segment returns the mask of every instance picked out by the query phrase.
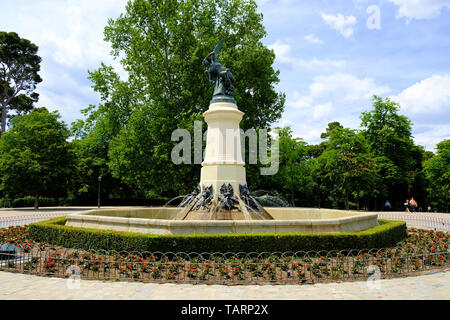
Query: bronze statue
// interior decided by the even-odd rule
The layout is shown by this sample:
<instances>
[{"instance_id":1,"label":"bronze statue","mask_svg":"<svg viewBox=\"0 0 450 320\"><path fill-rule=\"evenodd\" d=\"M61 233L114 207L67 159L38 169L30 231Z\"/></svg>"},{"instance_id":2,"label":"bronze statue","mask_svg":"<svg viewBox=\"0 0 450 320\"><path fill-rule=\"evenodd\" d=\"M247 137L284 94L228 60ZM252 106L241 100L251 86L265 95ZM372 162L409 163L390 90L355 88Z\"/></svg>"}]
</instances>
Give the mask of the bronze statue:
<instances>
[{"instance_id":1,"label":"bronze statue","mask_svg":"<svg viewBox=\"0 0 450 320\"><path fill-rule=\"evenodd\" d=\"M226 210L230 211L234 209L238 209L234 205L239 203L238 199L235 197L233 188L229 182L228 185L224 184L222 186L220 189L219 201L220 205L219 208L223 208Z\"/></svg>"},{"instance_id":2,"label":"bronze statue","mask_svg":"<svg viewBox=\"0 0 450 320\"><path fill-rule=\"evenodd\" d=\"M210 103L226 101L236 103L233 97L234 93L234 82L235 80L231 72L226 68L222 66L218 60L219 51L222 45L223 41L221 40L213 51L203 60L203 64L208 67L207 71L206 71L209 81L214 84L214 89L213 98Z\"/></svg>"}]
</instances>

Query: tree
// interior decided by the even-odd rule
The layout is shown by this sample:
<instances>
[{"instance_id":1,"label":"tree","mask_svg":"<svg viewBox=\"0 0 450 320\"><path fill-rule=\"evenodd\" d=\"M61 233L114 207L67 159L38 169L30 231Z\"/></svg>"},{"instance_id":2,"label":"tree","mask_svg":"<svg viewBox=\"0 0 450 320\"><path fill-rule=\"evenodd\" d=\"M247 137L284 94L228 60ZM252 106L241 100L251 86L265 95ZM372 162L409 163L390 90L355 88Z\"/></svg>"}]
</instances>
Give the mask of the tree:
<instances>
[{"instance_id":1,"label":"tree","mask_svg":"<svg viewBox=\"0 0 450 320\"><path fill-rule=\"evenodd\" d=\"M424 170L427 183L427 189L429 204L442 210L449 211L450 191L450 139L447 139L437 144L437 155L429 159L424 162Z\"/></svg>"},{"instance_id":2,"label":"tree","mask_svg":"<svg viewBox=\"0 0 450 320\"><path fill-rule=\"evenodd\" d=\"M308 151L307 144L300 138L293 138L293 133L290 127L279 128L278 127L274 130L277 132L279 141L279 168L278 173L273 176L267 177L272 181L271 189L275 190L284 195L290 194L290 202L295 206L296 200L300 193L303 201L310 192L312 187L312 183L310 171L310 167L308 161Z\"/></svg>"},{"instance_id":3,"label":"tree","mask_svg":"<svg viewBox=\"0 0 450 320\"><path fill-rule=\"evenodd\" d=\"M328 127L326 128L326 132L322 133L321 134L320 138L322 139L326 139L329 138L331 131L332 131L337 128L341 128L342 130L343 126L337 121L332 122L328 123Z\"/></svg>"},{"instance_id":4,"label":"tree","mask_svg":"<svg viewBox=\"0 0 450 320\"><path fill-rule=\"evenodd\" d=\"M326 147L327 141L324 141L319 144L315 145L308 145L308 155L312 158L317 158L325 151ZM337 128L343 128L343 126L337 121L332 122L328 123L328 127L326 128L326 132L321 133L320 138L323 139L328 139L330 135L331 131L332 131Z\"/></svg>"},{"instance_id":5,"label":"tree","mask_svg":"<svg viewBox=\"0 0 450 320\"><path fill-rule=\"evenodd\" d=\"M40 69L41 58L37 55L38 47L26 39L20 38L15 32L0 32L0 93L1 115L1 126L0 135L6 131L6 123L8 116L8 110L15 110L20 114L28 112L32 109L32 104L38 100L38 94L34 92L37 84L42 81L38 73Z\"/></svg>"},{"instance_id":6,"label":"tree","mask_svg":"<svg viewBox=\"0 0 450 320\"><path fill-rule=\"evenodd\" d=\"M370 151L373 153L379 166L382 179L380 186L380 195L393 199L397 204L405 198L410 196L415 174L419 169L421 160L414 156L416 152L411 133L411 123L407 117L398 114L400 107L398 103L392 101L388 98L383 99L377 96L373 96L373 109L367 112L363 112L361 118L362 121L361 126L364 128L363 133L368 142Z\"/></svg>"},{"instance_id":7,"label":"tree","mask_svg":"<svg viewBox=\"0 0 450 320\"><path fill-rule=\"evenodd\" d=\"M1 189L6 193L12 195L30 195L35 197L35 208L38 208L39 196L67 196L67 191L70 184L74 166L74 157L68 141L69 131L64 123L59 121L60 115L56 112L50 113L46 108L39 108L26 115L14 117L11 121L11 129L3 135L0 141L0 165Z\"/></svg>"},{"instance_id":8,"label":"tree","mask_svg":"<svg viewBox=\"0 0 450 320\"><path fill-rule=\"evenodd\" d=\"M219 56L221 63L232 71L237 80L235 84L235 97L241 110L245 113L241 128L267 128L282 115L285 98L283 94L277 93L273 87L278 83L278 72L271 68L275 58L274 52L263 45L261 41L266 33L262 24L262 15L256 12L256 3L252 0L169 0L165 1L137 0L128 2L125 13L115 20L110 19L105 30L105 39L110 42L113 56L121 58L122 67L128 72L128 81L122 81L112 67L103 65L90 74L94 89L101 94L102 104L90 107L87 111L88 119L85 126L92 129L101 118L108 123L105 134L111 138L108 148L108 163L113 175L130 185L143 191L160 194L164 192L176 194L193 188L198 181L198 166L177 166L171 162L170 153L176 143L170 140L172 131L180 127L192 131L194 120L201 119L201 114L207 110L213 89L204 74L203 59L221 40L225 40Z\"/></svg>"},{"instance_id":9,"label":"tree","mask_svg":"<svg viewBox=\"0 0 450 320\"><path fill-rule=\"evenodd\" d=\"M376 164L368 149L367 143L363 135L347 128L337 127L330 131L326 149L317 160L319 168L316 168L323 177L324 182L323 186L327 189L330 200L337 205L340 201L344 202L346 209L349 209L351 196L356 200L356 208L360 209L360 199L364 197L372 197L376 190L375 186L378 179L378 174Z\"/></svg>"},{"instance_id":10,"label":"tree","mask_svg":"<svg viewBox=\"0 0 450 320\"><path fill-rule=\"evenodd\" d=\"M114 200L123 199L131 200L136 197L132 190L116 179L112 177L109 167L107 166L108 156L108 136L102 134L106 130L100 130L103 125L99 122L95 128L88 133L80 132L78 126L74 124L72 128L72 132L75 137L71 142L76 161L76 172L74 175L72 187L72 193L77 203L88 204L93 204L97 202L98 186L98 177L102 176L101 194L106 195Z\"/></svg>"}]
</instances>

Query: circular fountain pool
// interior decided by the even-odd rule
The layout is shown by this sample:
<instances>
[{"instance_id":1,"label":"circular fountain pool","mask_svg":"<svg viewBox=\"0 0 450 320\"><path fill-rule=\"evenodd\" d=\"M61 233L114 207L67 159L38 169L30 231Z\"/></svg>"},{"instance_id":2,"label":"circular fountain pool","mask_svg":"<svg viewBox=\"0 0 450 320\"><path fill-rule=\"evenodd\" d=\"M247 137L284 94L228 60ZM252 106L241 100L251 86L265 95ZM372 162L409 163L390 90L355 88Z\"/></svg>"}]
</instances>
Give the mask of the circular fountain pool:
<instances>
[{"instance_id":1,"label":"circular fountain pool","mask_svg":"<svg viewBox=\"0 0 450 320\"><path fill-rule=\"evenodd\" d=\"M271 220L174 220L182 208L158 207L153 208L125 209L98 209L89 211L83 214L68 215L66 225L70 226L79 227L163 235L192 234L218 234L241 233L329 233L356 232L368 229L378 225L377 214L373 213L364 213L356 211L346 211L342 210L286 207L280 208L263 208L275 219Z\"/></svg>"}]
</instances>

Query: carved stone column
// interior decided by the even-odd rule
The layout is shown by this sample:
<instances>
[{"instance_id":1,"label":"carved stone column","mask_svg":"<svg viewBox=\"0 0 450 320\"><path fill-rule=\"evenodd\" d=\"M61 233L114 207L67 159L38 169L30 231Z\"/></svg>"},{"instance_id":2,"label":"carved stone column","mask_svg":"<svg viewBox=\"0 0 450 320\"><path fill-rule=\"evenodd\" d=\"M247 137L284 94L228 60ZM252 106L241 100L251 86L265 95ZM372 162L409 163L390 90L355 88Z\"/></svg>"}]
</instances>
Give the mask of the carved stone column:
<instances>
[{"instance_id":1,"label":"carved stone column","mask_svg":"<svg viewBox=\"0 0 450 320\"><path fill-rule=\"evenodd\" d=\"M212 186L215 200L217 199L221 187L225 184L230 184L233 188L235 194L238 195L239 191L239 185L246 185L246 174L241 151L240 129L239 124L244 114L243 112L239 111L235 103L225 102L217 102L210 105L209 110L204 113L205 120L208 125L206 148L204 161L202 163L200 183L201 188Z\"/></svg>"}]
</instances>

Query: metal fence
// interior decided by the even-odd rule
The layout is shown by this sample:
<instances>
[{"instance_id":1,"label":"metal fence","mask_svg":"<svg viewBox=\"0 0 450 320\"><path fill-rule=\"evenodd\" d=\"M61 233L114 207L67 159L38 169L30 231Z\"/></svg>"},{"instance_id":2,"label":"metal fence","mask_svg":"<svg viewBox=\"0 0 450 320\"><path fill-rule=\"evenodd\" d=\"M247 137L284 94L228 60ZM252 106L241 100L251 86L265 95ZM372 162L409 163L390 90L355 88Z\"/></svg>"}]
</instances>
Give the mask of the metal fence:
<instances>
[{"instance_id":1,"label":"metal fence","mask_svg":"<svg viewBox=\"0 0 450 320\"><path fill-rule=\"evenodd\" d=\"M34 214L17 216L0 217L0 228L6 228L12 226L23 226L35 222L43 221L67 215L67 213L62 212L60 213Z\"/></svg>"},{"instance_id":2,"label":"metal fence","mask_svg":"<svg viewBox=\"0 0 450 320\"><path fill-rule=\"evenodd\" d=\"M438 231L450 232L450 213L448 217L436 216L432 213L388 213L378 212L378 218L381 219L393 220L404 221L407 223L407 227L419 227L440 230Z\"/></svg>"},{"instance_id":3,"label":"metal fence","mask_svg":"<svg viewBox=\"0 0 450 320\"><path fill-rule=\"evenodd\" d=\"M430 246L419 248L405 247L364 250L279 252L271 253L265 252L239 253L127 252L60 249L53 247L35 247L31 249L21 249L18 253L0 254L0 270L12 272L67 278L74 276L83 279L156 282L211 283L243 284L248 283L313 283L327 281L343 281L363 279L373 276L383 278L429 271L448 269L450 265L449 250Z\"/></svg>"}]
</instances>

